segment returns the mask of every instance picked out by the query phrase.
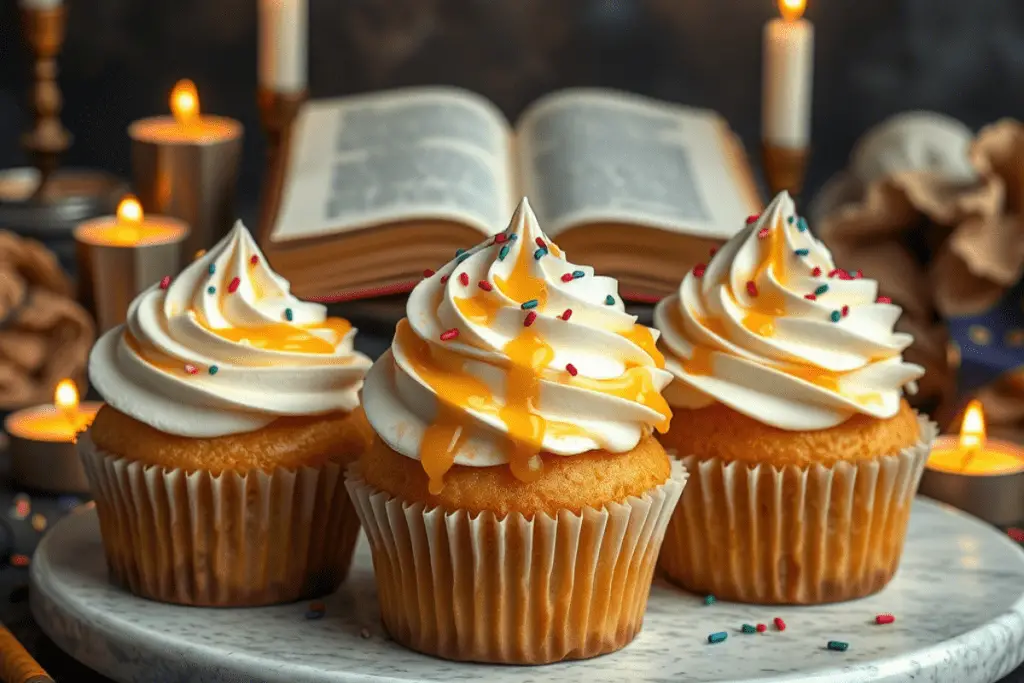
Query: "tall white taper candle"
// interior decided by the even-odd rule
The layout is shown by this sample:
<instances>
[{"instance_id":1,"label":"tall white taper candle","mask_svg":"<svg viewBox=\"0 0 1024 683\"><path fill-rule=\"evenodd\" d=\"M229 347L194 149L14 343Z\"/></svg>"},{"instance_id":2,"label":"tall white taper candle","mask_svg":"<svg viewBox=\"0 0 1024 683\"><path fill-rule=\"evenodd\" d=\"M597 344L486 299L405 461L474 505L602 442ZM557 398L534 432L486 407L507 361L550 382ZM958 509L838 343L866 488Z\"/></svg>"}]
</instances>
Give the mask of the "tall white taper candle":
<instances>
[{"instance_id":1,"label":"tall white taper candle","mask_svg":"<svg viewBox=\"0 0 1024 683\"><path fill-rule=\"evenodd\" d=\"M814 29L810 22L802 17L806 0L779 0L779 7L783 17L769 21L764 28L763 65L762 141L768 144L790 149L803 149L809 144L813 71Z\"/></svg>"},{"instance_id":2,"label":"tall white taper candle","mask_svg":"<svg viewBox=\"0 0 1024 683\"><path fill-rule=\"evenodd\" d=\"M308 0L259 0L259 42L258 55L260 87L273 92L286 93L300 92L307 87Z\"/></svg>"}]
</instances>

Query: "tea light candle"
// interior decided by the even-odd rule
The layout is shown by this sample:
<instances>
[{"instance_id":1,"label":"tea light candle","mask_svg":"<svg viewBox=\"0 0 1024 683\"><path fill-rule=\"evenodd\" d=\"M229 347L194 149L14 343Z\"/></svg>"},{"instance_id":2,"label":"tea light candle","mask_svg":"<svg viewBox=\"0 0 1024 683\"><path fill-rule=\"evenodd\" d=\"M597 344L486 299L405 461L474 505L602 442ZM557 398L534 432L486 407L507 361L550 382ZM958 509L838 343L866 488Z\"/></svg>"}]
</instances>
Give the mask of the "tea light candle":
<instances>
[{"instance_id":1,"label":"tea light candle","mask_svg":"<svg viewBox=\"0 0 1024 683\"><path fill-rule=\"evenodd\" d=\"M75 447L77 435L90 426L102 403L92 402L80 403L77 387L71 379L64 379L56 386L53 404L28 408L9 414L3 424L10 437L10 446L12 477L21 485L29 488L66 493L84 493L88 491L88 483Z\"/></svg>"},{"instance_id":2,"label":"tea light candle","mask_svg":"<svg viewBox=\"0 0 1024 683\"><path fill-rule=\"evenodd\" d=\"M762 139L764 143L790 149L803 149L809 145L814 43L814 29L810 22L803 18L807 0L779 0L778 4L782 18L769 21L765 27L763 41Z\"/></svg>"},{"instance_id":3,"label":"tea light candle","mask_svg":"<svg viewBox=\"0 0 1024 683\"><path fill-rule=\"evenodd\" d=\"M76 240L95 246L124 247L134 247L163 244L181 241L188 232L188 226L182 221L164 216L146 216L137 198L128 194L122 199L117 208L115 216L102 217L82 223L75 231Z\"/></svg>"},{"instance_id":4,"label":"tea light candle","mask_svg":"<svg viewBox=\"0 0 1024 683\"><path fill-rule=\"evenodd\" d=\"M1024 448L1012 443L987 438L983 407L977 400L968 403L958 436L943 436L936 440L924 472L920 488L921 493L948 503L997 525L1008 526L1024 521Z\"/></svg>"}]
</instances>

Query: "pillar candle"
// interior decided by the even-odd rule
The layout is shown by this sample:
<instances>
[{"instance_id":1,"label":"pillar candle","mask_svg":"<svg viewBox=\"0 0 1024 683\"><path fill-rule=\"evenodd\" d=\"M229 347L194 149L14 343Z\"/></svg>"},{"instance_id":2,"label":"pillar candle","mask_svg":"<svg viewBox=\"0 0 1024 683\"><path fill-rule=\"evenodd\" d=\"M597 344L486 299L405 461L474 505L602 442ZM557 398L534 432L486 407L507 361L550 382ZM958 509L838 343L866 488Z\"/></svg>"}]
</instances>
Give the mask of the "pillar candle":
<instances>
[{"instance_id":1,"label":"pillar candle","mask_svg":"<svg viewBox=\"0 0 1024 683\"><path fill-rule=\"evenodd\" d=\"M762 139L766 143L785 148L802 149L808 146L810 135L810 123L813 70L814 30L810 22L802 17L806 0L778 0L782 18L769 21L765 26L763 44L763 86Z\"/></svg>"},{"instance_id":2,"label":"pillar candle","mask_svg":"<svg viewBox=\"0 0 1024 683\"><path fill-rule=\"evenodd\" d=\"M307 83L307 25L308 5L306 0L259 0L259 86L267 90L283 93L293 93L305 90Z\"/></svg>"}]
</instances>

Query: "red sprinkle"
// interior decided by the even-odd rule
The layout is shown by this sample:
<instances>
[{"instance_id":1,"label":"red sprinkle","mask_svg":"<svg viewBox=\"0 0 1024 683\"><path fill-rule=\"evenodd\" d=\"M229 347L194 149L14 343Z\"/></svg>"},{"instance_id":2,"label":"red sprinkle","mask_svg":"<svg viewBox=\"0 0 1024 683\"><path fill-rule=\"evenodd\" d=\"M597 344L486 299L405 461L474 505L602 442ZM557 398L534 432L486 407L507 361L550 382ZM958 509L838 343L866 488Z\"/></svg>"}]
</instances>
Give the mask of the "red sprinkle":
<instances>
[{"instance_id":1,"label":"red sprinkle","mask_svg":"<svg viewBox=\"0 0 1024 683\"><path fill-rule=\"evenodd\" d=\"M886 613L877 615L875 619L876 624L880 624L880 625L893 623L895 621L895 617L891 614Z\"/></svg>"},{"instance_id":2,"label":"red sprinkle","mask_svg":"<svg viewBox=\"0 0 1024 683\"><path fill-rule=\"evenodd\" d=\"M760 239L764 239L768 237L769 233L769 229L767 228L762 228L762 229L758 231L757 236Z\"/></svg>"},{"instance_id":3,"label":"red sprinkle","mask_svg":"<svg viewBox=\"0 0 1024 683\"><path fill-rule=\"evenodd\" d=\"M786 631L786 623L782 618L776 617L773 621L776 628L780 631Z\"/></svg>"},{"instance_id":4,"label":"red sprinkle","mask_svg":"<svg viewBox=\"0 0 1024 683\"><path fill-rule=\"evenodd\" d=\"M469 282L469 277L467 273L464 272L459 275L459 282L464 286L468 286Z\"/></svg>"},{"instance_id":5,"label":"red sprinkle","mask_svg":"<svg viewBox=\"0 0 1024 683\"><path fill-rule=\"evenodd\" d=\"M160 282L160 288L166 290L169 286L171 282L171 276L164 276Z\"/></svg>"},{"instance_id":6,"label":"red sprinkle","mask_svg":"<svg viewBox=\"0 0 1024 683\"><path fill-rule=\"evenodd\" d=\"M566 369L568 373L572 376L577 376L578 372L577 368L572 364L570 363L566 365Z\"/></svg>"},{"instance_id":7,"label":"red sprinkle","mask_svg":"<svg viewBox=\"0 0 1024 683\"><path fill-rule=\"evenodd\" d=\"M493 287L488 281L483 280L478 282L478 286L481 290L486 291L492 291Z\"/></svg>"},{"instance_id":8,"label":"red sprinkle","mask_svg":"<svg viewBox=\"0 0 1024 683\"><path fill-rule=\"evenodd\" d=\"M195 375L198 373L198 369L195 365L190 363L186 363L184 368L187 373L191 375Z\"/></svg>"},{"instance_id":9,"label":"red sprinkle","mask_svg":"<svg viewBox=\"0 0 1024 683\"><path fill-rule=\"evenodd\" d=\"M537 237L536 239L535 237L535 242L539 247L543 248L547 248L547 246L543 239L539 237Z\"/></svg>"},{"instance_id":10,"label":"red sprinkle","mask_svg":"<svg viewBox=\"0 0 1024 683\"><path fill-rule=\"evenodd\" d=\"M1008 536L1014 541L1020 543L1024 543L1024 530L1016 527L1012 527L1007 530Z\"/></svg>"},{"instance_id":11,"label":"red sprinkle","mask_svg":"<svg viewBox=\"0 0 1024 683\"><path fill-rule=\"evenodd\" d=\"M449 278L449 276L448 275L444 275L440 277L440 282L443 284L447 282Z\"/></svg>"},{"instance_id":12,"label":"red sprinkle","mask_svg":"<svg viewBox=\"0 0 1024 683\"><path fill-rule=\"evenodd\" d=\"M804 298L811 301L815 301L817 297L816 296L815 294L812 293L804 295Z\"/></svg>"},{"instance_id":13,"label":"red sprinkle","mask_svg":"<svg viewBox=\"0 0 1024 683\"><path fill-rule=\"evenodd\" d=\"M250 264L255 265L259 263L259 256L257 255L253 255L250 259Z\"/></svg>"},{"instance_id":14,"label":"red sprinkle","mask_svg":"<svg viewBox=\"0 0 1024 683\"><path fill-rule=\"evenodd\" d=\"M230 282L228 286L228 293L232 293L236 292L240 284L240 280L238 277L234 277Z\"/></svg>"},{"instance_id":15,"label":"red sprinkle","mask_svg":"<svg viewBox=\"0 0 1024 683\"><path fill-rule=\"evenodd\" d=\"M746 222L748 225L753 223L755 222L759 219L760 215L758 214L752 214L747 217Z\"/></svg>"},{"instance_id":16,"label":"red sprinkle","mask_svg":"<svg viewBox=\"0 0 1024 683\"><path fill-rule=\"evenodd\" d=\"M574 279L572 273L566 273L561 276L561 281L566 283L571 281Z\"/></svg>"},{"instance_id":17,"label":"red sprinkle","mask_svg":"<svg viewBox=\"0 0 1024 683\"><path fill-rule=\"evenodd\" d=\"M841 270L837 268L833 268L828 274L828 277L831 278L835 277L840 271Z\"/></svg>"},{"instance_id":18,"label":"red sprinkle","mask_svg":"<svg viewBox=\"0 0 1024 683\"><path fill-rule=\"evenodd\" d=\"M507 241L507 236L503 233L497 233L494 238L495 243L501 244Z\"/></svg>"},{"instance_id":19,"label":"red sprinkle","mask_svg":"<svg viewBox=\"0 0 1024 683\"><path fill-rule=\"evenodd\" d=\"M537 315L534 311L530 310L527 314L524 320L524 326L528 327L531 326L536 319Z\"/></svg>"},{"instance_id":20,"label":"red sprinkle","mask_svg":"<svg viewBox=\"0 0 1024 683\"><path fill-rule=\"evenodd\" d=\"M851 280L855 278L852 275L843 269L839 269L838 276L840 280Z\"/></svg>"},{"instance_id":21,"label":"red sprinkle","mask_svg":"<svg viewBox=\"0 0 1024 683\"><path fill-rule=\"evenodd\" d=\"M714 257L718 250L718 247L714 247L710 249L709 255L710 257Z\"/></svg>"},{"instance_id":22,"label":"red sprinkle","mask_svg":"<svg viewBox=\"0 0 1024 683\"><path fill-rule=\"evenodd\" d=\"M890 304L893 302L892 301L890 297L883 296L879 296L876 301L877 303L884 304Z\"/></svg>"},{"instance_id":23,"label":"red sprinkle","mask_svg":"<svg viewBox=\"0 0 1024 683\"><path fill-rule=\"evenodd\" d=\"M754 281L748 281L746 284L746 288L749 295L753 297L758 297L758 289Z\"/></svg>"},{"instance_id":24,"label":"red sprinkle","mask_svg":"<svg viewBox=\"0 0 1024 683\"><path fill-rule=\"evenodd\" d=\"M767 630L767 626L764 623L760 623L756 625L756 631L759 633L763 633Z\"/></svg>"},{"instance_id":25,"label":"red sprinkle","mask_svg":"<svg viewBox=\"0 0 1024 683\"><path fill-rule=\"evenodd\" d=\"M456 327L443 332L440 336L441 341L448 341L457 338L459 335L459 331Z\"/></svg>"},{"instance_id":26,"label":"red sprinkle","mask_svg":"<svg viewBox=\"0 0 1024 683\"><path fill-rule=\"evenodd\" d=\"M423 272L423 276L424 278L428 278L432 277L435 273L436 272L432 269L425 269Z\"/></svg>"},{"instance_id":27,"label":"red sprinkle","mask_svg":"<svg viewBox=\"0 0 1024 683\"><path fill-rule=\"evenodd\" d=\"M841 315L846 318L849 314L849 307L848 305L844 305L841 310Z\"/></svg>"},{"instance_id":28,"label":"red sprinkle","mask_svg":"<svg viewBox=\"0 0 1024 683\"><path fill-rule=\"evenodd\" d=\"M570 318L572 314L572 309L566 309L563 313L561 317L562 321L568 321Z\"/></svg>"},{"instance_id":29,"label":"red sprinkle","mask_svg":"<svg viewBox=\"0 0 1024 683\"><path fill-rule=\"evenodd\" d=\"M820 267L816 267L812 269L811 274L812 276L816 277L820 276L822 271Z\"/></svg>"},{"instance_id":30,"label":"red sprinkle","mask_svg":"<svg viewBox=\"0 0 1024 683\"><path fill-rule=\"evenodd\" d=\"M695 265L693 271L694 277L703 277L706 271L707 265L702 263Z\"/></svg>"},{"instance_id":31,"label":"red sprinkle","mask_svg":"<svg viewBox=\"0 0 1024 683\"><path fill-rule=\"evenodd\" d=\"M858 269L854 274L854 279L859 279L863 278L863 274L862 270Z\"/></svg>"}]
</instances>

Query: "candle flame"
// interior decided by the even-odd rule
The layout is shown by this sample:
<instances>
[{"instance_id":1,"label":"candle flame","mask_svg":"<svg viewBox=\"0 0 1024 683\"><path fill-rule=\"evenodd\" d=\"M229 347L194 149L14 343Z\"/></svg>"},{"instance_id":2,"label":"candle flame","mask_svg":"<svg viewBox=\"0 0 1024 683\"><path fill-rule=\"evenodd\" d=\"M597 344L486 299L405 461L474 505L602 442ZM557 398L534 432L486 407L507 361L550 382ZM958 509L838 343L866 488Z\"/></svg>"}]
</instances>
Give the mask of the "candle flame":
<instances>
[{"instance_id":1,"label":"candle flame","mask_svg":"<svg viewBox=\"0 0 1024 683\"><path fill-rule=\"evenodd\" d=\"M806 7L806 0L778 0L778 4L780 12L785 20L791 22L799 20L804 14Z\"/></svg>"},{"instance_id":2,"label":"candle flame","mask_svg":"<svg viewBox=\"0 0 1024 683\"><path fill-rule=\"evenodd\" d=\"M127 225L137 225L141 223L143 219L143 210L141 205L137 198L131 195L127 195L119 202L116 212L117 219L120 224Z\"/></svg>"},{"instance_id":3,"label":"candle flame","mask_svg":"<svg viewBox=\"0 0 1024 683\"><path fill-rule=\"evenodd\" d=\"M170 103L172 114L179 124L186 125L193 123L199 115L199 99L195 84L191 80L183 79L177 82L171 92Z\"/></svg>"},{"instance_id":4,"label":"candle flame","mask_svg":"<svg viewBox=\"0 0 1024 683\"><path fill-rule=\"evenodd\" d=\"M974 450L984 447L986 440L986 428L983 410L981 402L977 400L971 400L966 409L960 430L959 443L961 449Z\"/></svg>"},{"instance_id":5,"label":"candle flame","mask_svg":"<svg viewBox=\"0 0 1024 683\"><path fill-rule=\"evenodd\" d=\"M79 404L79 394L76 386L73 380L69 379L63 379L57 384L54 394L54 403L57 409L61 411L67 420L73 424L77 424L77 416Z\"/></svg>"}]
</instances>

